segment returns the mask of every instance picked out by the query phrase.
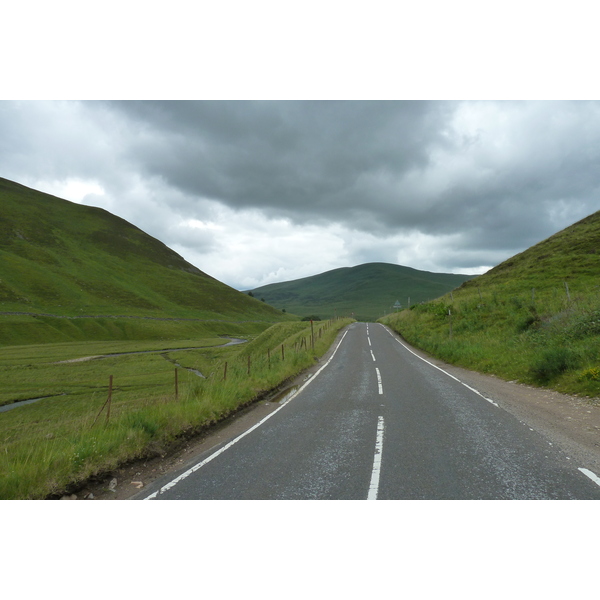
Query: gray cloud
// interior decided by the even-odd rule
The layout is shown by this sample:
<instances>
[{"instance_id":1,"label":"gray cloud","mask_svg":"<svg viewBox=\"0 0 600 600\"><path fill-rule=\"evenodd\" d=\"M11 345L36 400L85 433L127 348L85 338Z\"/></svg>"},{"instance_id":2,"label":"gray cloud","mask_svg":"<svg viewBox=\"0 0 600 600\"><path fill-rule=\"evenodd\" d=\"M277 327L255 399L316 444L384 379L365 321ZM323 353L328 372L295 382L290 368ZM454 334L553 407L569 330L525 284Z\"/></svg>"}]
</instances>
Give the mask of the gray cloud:
<instances>
[{"instance_id":1,"label":"gray cloud","mask_svg":"<svg viewBox=\"0 0 600 600\"><path fill-rule=\"evenodd\" d=\"M139 124L140 129L153 132L134 151L141 167L151 174L159 174L169 183L191 194L218 199L235 208L257 207L276 211L280 214L306 220L329 218L341 210L354 212L362 210L367 202L380 203L380 196L371 197L374 185L392 175L396 178L409 169L428 164L428 145L440 137L440 128L448 108L445 104L410 102L403 103L383 102L228 102L118 103L114 105L117 110Z\"/></svg>"},{"instance_id":2,"label":"gray cloud","mask_svg":"<svg viewBox=\"0 0 600 600\"><path fill-rule=\"evenodd\" d=\"M201 269L239 288L379 259L431 270L482 271L600 208L600 102L442 102L265 101L125 102L50 102L0 103L0 174L51 193L103 207L131 221L178 250Z\"/></svg>"}]
</instances>

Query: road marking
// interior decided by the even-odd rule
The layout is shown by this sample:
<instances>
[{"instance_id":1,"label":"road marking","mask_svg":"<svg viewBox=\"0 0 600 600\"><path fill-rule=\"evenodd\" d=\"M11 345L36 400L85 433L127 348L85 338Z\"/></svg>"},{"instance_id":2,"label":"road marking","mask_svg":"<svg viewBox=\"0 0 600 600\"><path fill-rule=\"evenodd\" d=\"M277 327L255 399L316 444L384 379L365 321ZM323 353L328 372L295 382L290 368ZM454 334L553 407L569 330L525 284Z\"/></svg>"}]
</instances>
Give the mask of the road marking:
<instances>
[{"instance_id":1,"label":"road marking","mask_svg":"<svg viewBox=\"0 0 600 600\"><path fill-rule=\"evenodd\" d=\"M367 500L377 500L380 476L383 441L384 429L384 420L382 416L378 416L377 434L374 457L372 472L368 495Z\"/></svg>"},{"instance_id":2,"label":"road marking","mask_svg":"<svg viewBox=\"0 0 600 600\"><path fill-rule=\"evenodd\" d=\"M578 470L580 471L589 478L595 483L600 486L600 478L596 474L589 470L584 468L579 468Z\"/></svg>"},{"instance_id":3,"label":"road marking","mask_svg":"<svg viewBox=\"0 0 600 600\"><path fill-rule=\"evenodd\" d=\"M378 390L380 395L383 394L382 381L379 369L377 368L376 367L376 371L378 383Z\"/></svg>"},{"instance_id":4,"label":"road marking","mask_svg":"<svg viewBox=\"0 0 600 600\"><path fill-rule=\"evenodd\" d=\"M253 426L202 461L198 463L165 485L155 492L143 499L149 500L170 489L196 471L217 457L268 420L285 406L311 383L329 364L336 354L348 331L346 331L340 340L334 351L326 363L293 394L275 410Z\"/></svg>"},{"instance_id":5,"label":"road marking","mask_svg":"<svg viewBox=\"0 0 600 600\"><path fill-rule=\"evenodd\" d=\"M388 328L382 325L388 332L392 337L394 339L408 351L415 356L426 363L445 374L459 383L471 391L478 395L491 404L499 408L498 404L478 391L446 371L415 353L397 338L393 334Z\"/></svg>"},{"instance_id":6,"label":"road marking","mask_svg":"<svg viewBox=\"0 0 600 600\"><path fill-rule=\"evenodd\" d=\"M376 362L376 360L372 350L371 349L371 353L373 361Z\"/></svg>"},{"instance_id":7,"label":"road marking","mask_svg":"<svg viewBox=\"0 0 600 600\"><path fill-rule=\"evenodd\" d=\"M369 346L372 346L371 342L370 337L366 338L368 339Z\"/></svg>"}]
</instances>

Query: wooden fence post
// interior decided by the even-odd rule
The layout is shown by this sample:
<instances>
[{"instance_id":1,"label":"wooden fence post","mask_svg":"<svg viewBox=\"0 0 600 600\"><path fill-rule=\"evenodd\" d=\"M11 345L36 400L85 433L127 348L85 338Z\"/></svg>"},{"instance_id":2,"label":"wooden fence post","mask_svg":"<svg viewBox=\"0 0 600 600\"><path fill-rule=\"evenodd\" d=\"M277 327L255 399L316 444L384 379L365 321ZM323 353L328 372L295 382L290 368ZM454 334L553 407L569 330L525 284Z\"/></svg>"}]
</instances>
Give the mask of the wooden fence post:
<instances>
[{"instance_id":1,"label":"wooden fence post","mask_svg":"<svg viewBox=\"0 0 600 600\"><path fill-rule=\"evenodd\" d=\"M106 423L108 423L110 415L111 402L112 398L113 379L113 375L110 375L109 380L109 392L107 402L108 406L107 408L107 412Z\"/></svg>"},{"instance_id":2,"label":"wooden fence post","mask_svg":"<svg viewBox=\"0 0 600 600\"><path fill-rule=\"evenodd\" d=\"M223 381L226 381L227 375L227 362L226 360L224 367L224 372Z\"/></svg>"},{"instance_id":3,"label":"wooden fence post","mask_svg":"<svg viewBox=\"0 0 600 600\"><path fill-rule=\"evenodd\" d=\"M106 422L108 423L109 418L110 414L110 409L112 397L113 377L111 374L109 377L109 390L107 399L97 415L93 423L92 424L92 428L102 412L106 406L108 406Z\"/></svg>"},{"instance_id":4,"label":"wooden fence post","mask_svg":"<svg viewBox=\"0 0 600 600\"><path fill-rule=\"evenodd\" d=\"M284 361L285 360L285 356L284 345L283 343L281 347L282 353L282 361Z\"/></svg>"},{"instance_id":5,"label":"wooden fence post","mask_svg":"<svg viewBox=\"0 0 600 600\"><path fill-rule=\"evenodd\" d=\"M176 366L175 371L175 398L177 401L178 397L178 370Z\"/></svg>"}]
</instances>

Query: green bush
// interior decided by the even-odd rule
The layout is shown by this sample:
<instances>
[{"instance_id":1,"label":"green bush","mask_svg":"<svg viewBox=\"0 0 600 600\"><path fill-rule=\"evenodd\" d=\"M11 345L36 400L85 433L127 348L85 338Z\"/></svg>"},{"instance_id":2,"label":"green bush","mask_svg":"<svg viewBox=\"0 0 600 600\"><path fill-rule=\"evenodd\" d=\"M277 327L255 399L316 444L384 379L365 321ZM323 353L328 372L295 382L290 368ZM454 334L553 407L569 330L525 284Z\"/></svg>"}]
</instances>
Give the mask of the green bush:
<instances>
[{"instance_id":1,"label":"green bush","mask_svg":"<svg viewBox=\"0 0 600 600\"><path fill-rule=\"evenodd\" d=\"M576 367L578 362L575 354L567 348L560 347L556 348L550 348L543 351L535 361L531 367L531 373L535 380L541 383L546 383L565 372Z\"/></svg>"},{"instance_id":2,"label":"green bush","mask_svg":"<svg viewBox=\"0 0 600 600\"><path fill-rule=\"evenodd\" d=\"M540 317L536 314L527 314L522 316L517 320L515 328L517 332L520 333L539 327L541 323Z\"/></svg>"}]
</instances>

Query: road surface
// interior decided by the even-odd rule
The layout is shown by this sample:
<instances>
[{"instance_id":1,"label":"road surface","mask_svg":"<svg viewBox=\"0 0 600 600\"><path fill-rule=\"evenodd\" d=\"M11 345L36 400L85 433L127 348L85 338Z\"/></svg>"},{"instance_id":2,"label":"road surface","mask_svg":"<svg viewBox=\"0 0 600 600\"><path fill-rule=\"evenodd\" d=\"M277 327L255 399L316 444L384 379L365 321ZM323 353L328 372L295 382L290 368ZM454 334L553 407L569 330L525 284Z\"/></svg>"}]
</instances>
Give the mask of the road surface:
<instances>
[{"instance_id":1,"label":"road surface","mask_svg":"<svg viewBox=\"0 0 600 600\"><path fill-rule=\"evenodd\" d=\"M490 399L409 350L401 339L381 324L356 323L347 328L330 358L314 375L264 419L234 439L208 451L189 467L153 482L138 499L422 499L600 499L600 479L596 473L573 458Z\"/></svg>"}]
</instances>

